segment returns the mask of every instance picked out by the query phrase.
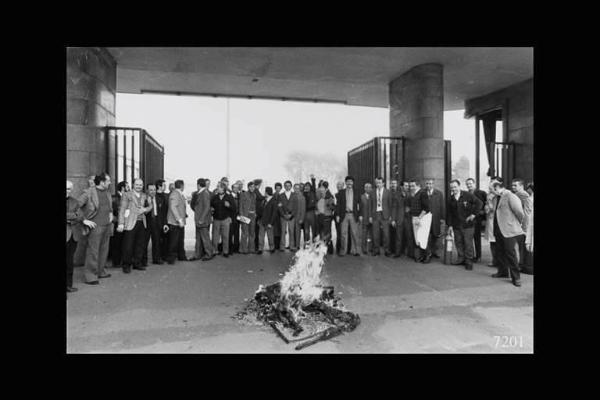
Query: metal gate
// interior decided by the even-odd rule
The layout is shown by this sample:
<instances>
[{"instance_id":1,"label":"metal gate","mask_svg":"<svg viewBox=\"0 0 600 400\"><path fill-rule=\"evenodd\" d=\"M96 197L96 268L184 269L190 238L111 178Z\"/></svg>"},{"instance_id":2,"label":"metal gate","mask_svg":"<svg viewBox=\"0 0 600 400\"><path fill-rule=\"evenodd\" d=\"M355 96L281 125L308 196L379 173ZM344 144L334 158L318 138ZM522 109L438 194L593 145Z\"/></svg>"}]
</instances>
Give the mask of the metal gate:
<instances>
[{"instance_id":1,"label":"metal gate","mask_svg":"<svg viewBox=\"0 0 600 400\"><path fill-rule=\"evenodd\" d=\"M164 147L155 140L148 132L141 128L121 127L105 127L106 142L107 148L107 170L109 174L114 180L113 191L116 190L116 184L122 181L126 181L132 184L135 178L141 178L145 184L154 182L158 179L162 179L164 175Z\"/></svg>"},{"instance_id":2,"label":"metal gate","mask_svg":"<svg viewBox=\"0 0 600 400\"><path fill-rule=\"evenodd\" d=\"M492 159L490 165L491 167L489 172L490 176L501 176L504 180L505 184L509 185L512 180L515 176L515 144L503 142L487 142L488 149L488 153Z\"/></svg>"},{"instance_id":3,"label":"metal gate","mask_svg":"<svg viewBox=\"0 0 600 400\"><path fill-rule=\"evenodd\" d=\"M405 180L404 169L404 149L405 137L376 137L371 140L353 149L348 152L348 174L355 178L355 186L362 192L365 183L370 181L374 186L374 181L375 177L379 176L383 177L386 183L393 179L400 181Z\"/></svg>"}]
</instances>

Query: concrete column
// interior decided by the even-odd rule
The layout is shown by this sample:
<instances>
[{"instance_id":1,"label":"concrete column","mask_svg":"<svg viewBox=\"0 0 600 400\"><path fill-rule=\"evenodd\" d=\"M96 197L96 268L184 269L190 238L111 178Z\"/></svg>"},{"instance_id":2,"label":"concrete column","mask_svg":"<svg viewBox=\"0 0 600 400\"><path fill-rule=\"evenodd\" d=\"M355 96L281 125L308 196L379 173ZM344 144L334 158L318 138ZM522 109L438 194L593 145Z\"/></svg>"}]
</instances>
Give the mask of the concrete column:
<instances>
[{"instance_id":1,"label":"concrete column","mask_svg":"<svg viewBox=\"0 0 600 400\"><path fill-rule=\"evenodd\" d=\"M67 55L67 155L67 179L74 182L74 194L77 195L88 186L87 176L106 170L106 144L102 126L115 126L116 67L116 63L108 51L102 48L67 48Z\"/></svg>"},{"instance_id":2,"label":"concrete column","mask_svg":"<svg viewBox=\"0 0 600 400\"><path fill-rule=\"evenodd\" d=\"M424 179L433 178L436 189L444 190L444 149L443 126L443 66L439 64L422 64L413 68L391 82L389 86L390 116L390 137L397 137L403 136L407 138L406 144L405 177L414 178L422 183Z\"/></svg>"}]
</instances>

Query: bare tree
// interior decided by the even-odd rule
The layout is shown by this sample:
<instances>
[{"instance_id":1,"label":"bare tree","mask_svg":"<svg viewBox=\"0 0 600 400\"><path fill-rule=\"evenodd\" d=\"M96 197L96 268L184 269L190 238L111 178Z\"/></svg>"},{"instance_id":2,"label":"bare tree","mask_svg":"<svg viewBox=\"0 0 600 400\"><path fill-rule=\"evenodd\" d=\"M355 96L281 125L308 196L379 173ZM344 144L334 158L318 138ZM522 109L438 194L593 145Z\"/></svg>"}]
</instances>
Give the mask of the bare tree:
<instances>
[{"instance_id":1,"label":"bare tree","mask_svg":"<svg viewBox=\"0 0 600 400\"><path fill-rule=\"evenodd\" d=\"M295 151L288 154L287 161L284 166L290 178L296 182L305 182L310 180L310 175L314 174L318 182L321 179L326 180L330 183L330 187L334 188L337 181L343 180L347 172L347 167L344 162L330 154L316 154L303 151Z\"/></svg>"}]
</instances>

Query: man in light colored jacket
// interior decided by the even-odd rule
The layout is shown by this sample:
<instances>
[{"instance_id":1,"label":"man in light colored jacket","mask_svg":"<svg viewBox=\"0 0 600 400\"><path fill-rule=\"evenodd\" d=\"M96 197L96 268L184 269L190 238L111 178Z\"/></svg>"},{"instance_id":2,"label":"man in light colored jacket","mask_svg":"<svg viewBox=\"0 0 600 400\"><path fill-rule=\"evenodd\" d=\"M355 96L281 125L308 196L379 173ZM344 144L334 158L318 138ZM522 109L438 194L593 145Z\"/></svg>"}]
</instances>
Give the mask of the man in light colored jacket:
<instances>
[{"instance_id":1,"label":"man in light colored jacket","mask_svg":"<svg viewBox=\"0 0 600 400\"><path fill-rule=\"evenodd\" d=\"M526 239L526 233L528 229L528 226L533 207L532 200L529 194L525 189L524 181L518 178L512 179L512 185L511 190L520 200L523 208L524 216L522 223L522 229L524 234L518 237L517 240L519 251L518 253L519 257L519 266L522 271L524 267L526 259L527 252L525 243Z\"/></svg>"},{"instance_id":2,"label":"man in light colored jacket","mask_svg":"<svg viewBox=\"0 0 600 400\"><path fill-rule=\"evenodd\" d=\"M175 188L169 195L169 204L167 216L167 221L169 228L168 255L167 260L169 264L174 264L176 258L181 261L188 261L186 257L184 246L184 229L187 217L186 208L187 201L183 192L184 188L184 184L183 180L176 180L174 184Z\"/></svg>"},{"instance_id":3,"label":"man in light colored jacket","mask_svg":"<svg viewBox=\"0 0 600 400\"><path fill-rule=\"evenodd\" d=\"M522 227L522 223L524 216L523 208L520 199L514 194L505 188L503 183L495 182L493 185L493 190L497 197L495 203L495 207L493 223L493 231L496 242L496 252L498 259L498 272L492 276L496 278L509 277L509 269L511 280L516 287L521 286L517 255L516 251L517 237L524 234Z\"/></svg>"}]
</instances>

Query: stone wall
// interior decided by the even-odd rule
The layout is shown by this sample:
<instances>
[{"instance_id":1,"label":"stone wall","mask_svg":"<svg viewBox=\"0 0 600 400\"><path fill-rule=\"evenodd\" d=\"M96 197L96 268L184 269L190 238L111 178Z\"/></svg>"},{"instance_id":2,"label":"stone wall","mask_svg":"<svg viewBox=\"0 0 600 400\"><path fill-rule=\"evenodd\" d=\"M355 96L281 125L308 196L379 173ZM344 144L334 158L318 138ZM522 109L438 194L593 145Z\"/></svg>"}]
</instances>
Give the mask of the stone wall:
<instances>
[{"instance_id":1,"label":"stone wall","mask_svg":"<svg viewBox=\"0 0 600 400\"><path fill-rule=\"evenodd\" d=\"M116 73L116 62L104 48L67 48L67 96L66 137L67 179L73 181L75 196L88 186L87 176L106 170L106 141L102 127L115 125Z\"/></svg>"}]
</instances>

